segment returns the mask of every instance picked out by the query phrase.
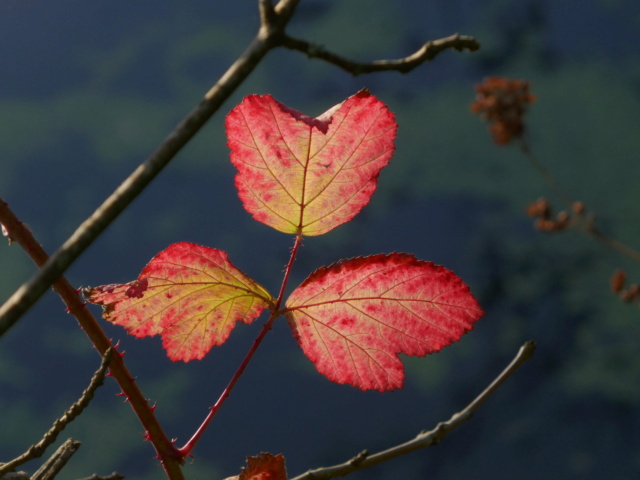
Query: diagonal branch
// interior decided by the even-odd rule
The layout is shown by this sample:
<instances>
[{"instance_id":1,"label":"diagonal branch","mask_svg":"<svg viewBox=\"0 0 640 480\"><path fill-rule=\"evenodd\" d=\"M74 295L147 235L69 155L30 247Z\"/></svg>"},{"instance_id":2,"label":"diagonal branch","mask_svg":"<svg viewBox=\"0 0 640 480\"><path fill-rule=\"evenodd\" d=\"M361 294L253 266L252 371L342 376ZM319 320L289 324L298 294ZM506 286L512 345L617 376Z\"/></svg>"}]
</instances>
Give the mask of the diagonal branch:
<instances>
[{"instance_id":1,"label":"diagonal branch","mask_svg":"<svg viewBox=\"0 0 640 480\"><path fill-rule=\"evenodd\" d=\"M162 429L155 416L154 407L150 406L125 364L120 353L112 356L110 367L110 372L116 380L147 433L167 472L172 472L173 478L182 479L179 460L176 456L176 449ZM68 311L75 316L78 322L95 347L99 354L104 356L112 346L111 341L80 297L77 290L63 277L55 281L53 287L67 306ZM0 222L10 241L15 241L26 251L34 262L39 266L43 265L48 259L48 255L26 227L13 213L5 202L0 199Z\"/></svg>"},{"instance_id":2,"label":"diagonal branch","mask_svg":"<svg viewBox=\"0 0 640 480\"><path fill-rule=\"evenodd\" d=\"M81 443L70 438L65 441L43 465L31 476L30 480L53 480L58 473L62 470L81 445Z\"/></svg>"},{"instance_id":3,"label":"diagonal branch","mask_svg":"<svg viewBox=\"0 0 640 480\"><path fill-rule=\"evenodd\" d=\"M125 477L115 472L105 476L100 476L96 474L91 475L91 476L80 479L81 480L123 480Z\"/></svg>"},{"instance_id":4,"label":"diagonal branch","mask_svg":"<svg viewBox=\"0 0 640 480\"><path fill-rule=\"evenodd\" d=\"M312 58L319 58L335 65L355 76L362 74L384 71L398 71L402 73L407 73L427 61L432 60L443 51L449 49L474 51L479 49L480 45L476 39L470 36L455 34L448 37L427 42L419 50L404 58L388 60L379 60L367 63L350 60L340 56L318 45L313 44L307 41L286 36L283 41L283 46L290 49L300 51Z\"/></svg>"},{"instance_id":5,"label":"diagonal branch","mask_svg":"<svg viewBox=\"0 0 640 480\"><path fill-rule=\"evenodd\" d=\"M109 348L102 357L101 365L92 377L89 386L84 390L80 399L73 404L64 414L53 423L52 427L48 430L37 444L33 445L24 453L9 462L0 465L0 475L13 470L19 466L33 459L41 457L44 452L56 439L61 431L72 421L86 408L93 397L97 388L103 384L105 376L113 355L113 349ZM79 442L74 442L78 444L73 451L79 447Z\"/></svg>"},{"instance_id":6,"label":"diagonal branch","mask_svg":"<svg viewBox=\"0 0 640 480\"><path fill-rule=\"evenodd\" d=\"M370 456L366 450L361 452L351 459L341 464L311 470L290 480L326 480L331 478L345 476L356 471L361 470L423 448L427 448L436 445L451 431L470 419L475 411L524 363L531 358L535 350L535 342L530 341L523 344L511 363L494 380L485 390L460 412L454 414L449 420L439 423L433 430L420 432L414 439Z\"/></svg>"}]
</instances>

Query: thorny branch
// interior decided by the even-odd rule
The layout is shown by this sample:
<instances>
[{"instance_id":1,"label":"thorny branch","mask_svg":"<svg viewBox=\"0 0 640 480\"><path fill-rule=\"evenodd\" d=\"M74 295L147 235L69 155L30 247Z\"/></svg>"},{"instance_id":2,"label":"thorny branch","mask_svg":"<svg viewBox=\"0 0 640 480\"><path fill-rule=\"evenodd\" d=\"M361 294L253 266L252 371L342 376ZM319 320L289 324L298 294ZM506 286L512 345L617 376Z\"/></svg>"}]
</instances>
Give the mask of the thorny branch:
<instances>
[{"instance_id":1,"label":"thorny branch","mask_svg":"<svg viewBox=\"0 0 640 480\"><path fill-rule=\"evenodd\" d=\"M93 397L97 388L103 384L105 376L113 355L113 349L108 349L102 358L101 364L97 371L93 375L88 387L84 390L79 400L74 403L62 416L55 421L51 427L37 444L33 445L23 454L8 462L0 465L0 475L13 470L19 466L33 459L41 457L44 452L57 438L60 432L86 408Z\"/></svg>"},{"instance_id":2,"label":"thorny branch","mask_svg":"<svg viewBox=\"0 0 640 480\"><path fill-rule=\"evenodd\" d=\"M147 433L165 469L172 472L176 480L182 478L179 463L175 453L175 448L157 421L154 409L143 395L134 378L125 365L121 354L117 353L111 360L110 371L116 380ZM53 287L67 306L67 311L74 315L80 325L95 347L98 353L104 355L108 349L112 348L111 340L107 337L100 325L81 299L77 291L65 278L61 277L54 283ZM5 229L10 242L15 241L26 251L34 262L40 266L47 261L48 255L26 227L13 213L0 198L0 221Z\"/></svg>"},{"instance_id":3,"label":"thorny branch","mask_svg":"<svg viewBox=\"0 0 640 480\"><path fill-rule=\"evenodd\" d=\"M364 469L420 449L426 448L436 445L450 432L471 418L474 412L522 365L531 358L535 350L535 342L530 341L523 344L512 361L494 380L485 390L460 412L454 414L449 420L439 423L433 430L420 432L415 438L404 443L371 455L365 450L342 464L310 470L303 474L295 477L290 480L326 480L331 478L345 476L356 471Z\"/></svg>"}]
</instances>

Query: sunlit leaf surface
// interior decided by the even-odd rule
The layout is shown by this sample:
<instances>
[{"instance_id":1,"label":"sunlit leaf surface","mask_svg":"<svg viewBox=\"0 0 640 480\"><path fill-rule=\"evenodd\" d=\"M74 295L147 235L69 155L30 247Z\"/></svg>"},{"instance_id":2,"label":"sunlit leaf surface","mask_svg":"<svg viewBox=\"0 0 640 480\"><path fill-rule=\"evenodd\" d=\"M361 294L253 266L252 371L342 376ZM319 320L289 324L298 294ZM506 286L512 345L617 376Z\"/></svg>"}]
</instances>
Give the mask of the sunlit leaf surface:
<instances>
[{"instance_id":1,"label":"sunlit leaf surface","mask_svg":"<svg viewBox=\"0 0 640 480\"><path fill-rule=\"evenodd\" d=\"M432 263L418 260L411 255L395 253L390 255L377 255L342 261L316 271L292 293L287 302L287 319L300 346L319 371L334 382L351 384L362 389L392 390L403 386L404 369L398 353L421 356L436 352L459 339L483 313L468 288L453 272Z\"/></svg>"},{"instance_id":2,"label":"sunlit leaf surface","mask_svg":"<svg viewBox=\"0 0 640 480\"><path fill-rule=\"evenodd\" d=\"M90 302L104 306L104 318L127 329L130 333L138 337L152 336L160 334L170 359L186 361L203 358L212 347L224 343L237 322L251 323L264 309L272 306L273 300L269 293L230 263L225 252L184 242L171 245L160 253L144 268L136 281L125 284L105 285L85 290L85 295Z\"/></svg>"},{"instance_id":3,"label":"sunlit leaf surface","mask_svg":"<svg viewBox=\"0 0 640 480\"><path fill-rule=\"evenodd\" d=\"M321 235L350 220L367 204L376 188L378 174L387 164L393 153L397 126L393 115L386 106L364 89L316 118L311 118L285 106L268 95L249 95L226 118L228 144L231 149L231 160L238 170L236 184L245 209L257 220L285 233L309 235Z\"/></svg>"}]
</instances>

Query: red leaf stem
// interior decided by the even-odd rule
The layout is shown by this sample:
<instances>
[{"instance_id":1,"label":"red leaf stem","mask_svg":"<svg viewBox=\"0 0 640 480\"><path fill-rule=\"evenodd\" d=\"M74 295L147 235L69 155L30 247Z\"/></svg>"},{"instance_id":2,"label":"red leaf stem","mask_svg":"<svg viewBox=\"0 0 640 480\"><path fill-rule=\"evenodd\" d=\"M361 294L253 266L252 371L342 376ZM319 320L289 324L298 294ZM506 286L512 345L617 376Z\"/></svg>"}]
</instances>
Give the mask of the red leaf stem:
<instances>
[{"instance_id":1,"label":"red leaf stem","mask_svg":"<svg viewBox=\"0 0 640 480\"><path fill-rule=\"evenodd\" d=\"M274 321L279 314L276 312L272 312L269 318L261 330L241 364L224 390L216 402L211 408L205 419L197 430L184 446L177 450L182 458L186 458L191 452L205 431L208 426L220 409L225 401L230 395L231 391L245 370L257 349L262 342L266 335L271 329Z\"/></svg>"},{"instance_id":2,"label":"red leaf stem","mask_svg":"<svg viewBox=\"0 0 640 480\"><path fill-rule=\"evenodd\" d=\"M291 270L301 243L302 235L296 235L295 241L291 251L290 258L285 268L285 272L280 290L275 306L269 318L261 330L241 364L224 390L215 404L211 407L209 412L203 422L188 442L182 447L177 450L183 458L189 455L214 417L220 409L225 400L230 396L231 391L240 377L244 372L246 367L265 337L268 331L270 331L275 320L280 314L279 308L282 302L284 294Z\"/></svg>"}]
</instances>

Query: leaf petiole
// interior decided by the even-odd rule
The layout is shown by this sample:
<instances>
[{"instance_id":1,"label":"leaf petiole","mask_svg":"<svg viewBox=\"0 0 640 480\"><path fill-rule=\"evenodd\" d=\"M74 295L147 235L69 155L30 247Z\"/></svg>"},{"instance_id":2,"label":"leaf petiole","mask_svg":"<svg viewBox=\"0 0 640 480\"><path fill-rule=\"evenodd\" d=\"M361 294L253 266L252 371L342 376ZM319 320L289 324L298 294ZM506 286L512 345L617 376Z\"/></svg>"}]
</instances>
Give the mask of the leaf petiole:
<instances>
[{"instance_id":1,"label":"leaf petiole","mask_svg":"<svg viewBox=\"0 0 640 480\"><path fill-rule=\"evenodd\" d=\"M248 364L268 332L270 331L275 320L281 313L280 308L289 278L292 267L299 248L302 242L302 234L297 234L291 252L289 260L285 268L285 272L279 294L275 306L266 322L240 365L216 402L211 408L205 419L190 439L178 451L180 458L186 458L191 452L216 414L220 409L225 400L230 396L231 391L240 377L244 372Z\"/></svg>"}]
</instances>

